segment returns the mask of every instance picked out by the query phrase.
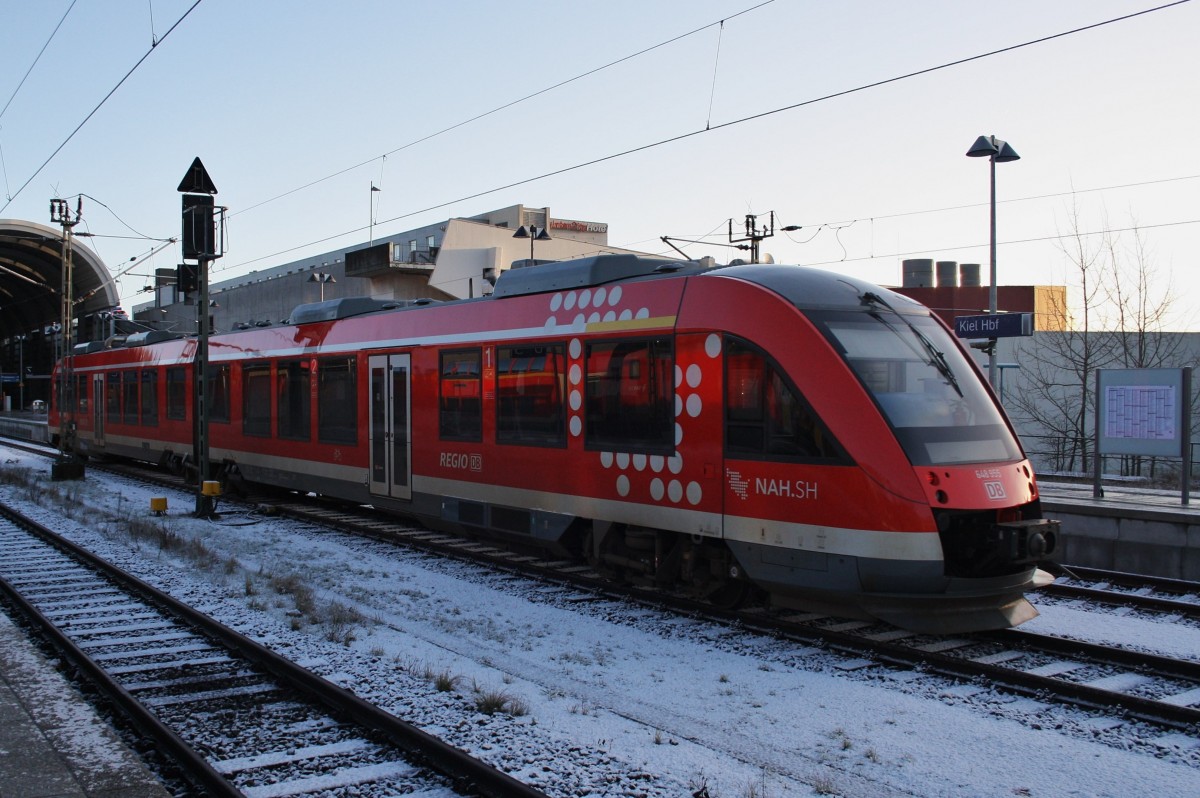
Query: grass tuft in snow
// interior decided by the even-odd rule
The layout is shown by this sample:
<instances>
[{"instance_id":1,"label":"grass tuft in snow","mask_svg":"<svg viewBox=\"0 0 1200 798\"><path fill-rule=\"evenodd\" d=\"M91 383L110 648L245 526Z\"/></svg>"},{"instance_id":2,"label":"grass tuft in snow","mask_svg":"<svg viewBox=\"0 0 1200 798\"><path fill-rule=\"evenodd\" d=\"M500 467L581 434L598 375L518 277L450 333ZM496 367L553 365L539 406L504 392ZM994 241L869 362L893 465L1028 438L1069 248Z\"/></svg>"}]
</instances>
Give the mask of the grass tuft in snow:
<instances>
[{"instance_id":1,"label":"grass tuft in snow","mask_svg":"<svg viewBox=\"0 0 1200 798\"><path fill-rule=\"evenodd\" d=\"M812 785L814 792L818 795L830 795L835 796L840 794L832 777L828 775L823 774L814 778Z\"/></svg>"},{"instance_id":2,"label":"grass tuft in snow","mask_svg":"<svg viewBox=\"0 0 1200 798\"><path fill-rule=\"evenodd\" d=\"M347 646L356 639L354 632L354 627L363 623L364 619L361 613L355 608L338 601L333 601L326 607L324 620L327 640Z\"/></svg>"},{"instance_id":3,"label":"grass tuft in snow","mask_svg":"<svg viewBox=\"0 0 1200 798\"><path fill-rule=\"evenodd\" d=\"M281 595L290 596L297 611L304 615L312 616L316 608L315 598L312 589L295 573L282 576L270 576L270 586L275 592Z\"/></svg>"},{"instance_id":4,"label":"grass tuft in snow","mask_svg":"<svg viewBox=\"0 0 1200 798\"><path fill-rule=\"evenodd\" d=\"M475 698L475 707L478 712L487 715L494 715L498 713L504 713L514 717L519 717L528 714L529 708L525 701L504 691L484 690L476 687Z\"/></svg>"},{"instance_id":5,"label":"grass tuft in snow","mask_svg":"<svg viewBox=\"0 0 1200 798\"><path fill-rule=\"evenodd\" d=\"M435 687L439 692L450 692L455 690L463 677L452 674L447 670L443 671L435 675L432 680Z\"/></svg>"}]
</instances>

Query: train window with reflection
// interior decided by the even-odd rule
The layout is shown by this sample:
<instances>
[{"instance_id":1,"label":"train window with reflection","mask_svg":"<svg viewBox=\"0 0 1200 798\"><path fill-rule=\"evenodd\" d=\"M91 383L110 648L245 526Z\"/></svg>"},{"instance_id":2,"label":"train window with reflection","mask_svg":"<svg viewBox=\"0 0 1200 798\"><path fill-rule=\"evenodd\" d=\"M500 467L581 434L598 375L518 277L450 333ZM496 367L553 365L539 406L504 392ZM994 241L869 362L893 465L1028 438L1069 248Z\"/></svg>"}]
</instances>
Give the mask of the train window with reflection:
<instances>
[{"instance_id":1,"label":"train window with reflection","mask_svg":"<svg viewBox=\"0 0 1200 798\"><path fill-rule=\"evenodd\" d=\"M673 357L672 339L665 338L589 343L586 348L586 445L590 448L601 448L671 452L675 443Z\"/></svg>"},{"instance_id":2,"label":"train window with reflection","mask_svg":"<svg viewBox=\"0 0 1200 798\"><path fill-rule=\"evenodd\" d=\"M812 313L811 317L823 326L827 335L865 387L892 428L913 465L925 465L1014 460L1022 457L1020 447L973 365L949 331L929 314L900 313L877 301L865 311Z\"/></svg>"},{"instance_id":3,"label":"train window with reflection","mask_svg":"<svg viewBox=\"0 0 1200 798\"><path fill-rule=\"evenodd\" d=\"M250 436L269 436L271 432L271 380L270 365L266 363L254 363L242 365L242 394L243 404L242 413L243 433Z\"/></svg>"},{"instance_id":4,"label":"train window with reflection","mask_svg":"<svg viewBox=\"0 0 1200 798\"><path fill-rule=\"evenodd\" d=\"M546 445L563 445L565 441L564 393L566 376L564 348L562 344L497 347L496 389L497 399L497 441L504 443Z\"/></svg>"},{"instance_id":5,"label":"train window with reflection","mask_svg":"<svg viewBox=\"0 0 1200 798\"><path fill-rule=\"evenodd\" d=\"M277 363L277 415L278 437L285 439L307 441L311 439L311 378L309 360L291 360Z\"/></svg>"},{"instance_id":6,"label":"train window with reflection","mask_svg":"<svg viewBox=\"0 0 1200 798\"><path fill-rule=\"evenodd\" d=\"M480 349L459 351L448 351L440 353L439 422L439 433L441 438L451 440L478 441L482 440L482 423Z\"/></svg>"},{"instance_id":7,"label":"train window with reflection","mask_svg":"<svg viewBox=\"0 0 1200 798\"><path fill-rule=\"evenodd\" d=\"M230 364L216 365L210 364L208 369L207 390L209 417L210 422L230 423Z\"/></svg>"},{"instance_id":8,"label":"train window with reflection","mask_svg":"<svg viewBox=\"0 0 1200 798\"><path fill-rule=\"evenodd\" d=\"M105 404L106 422L111 423L119 423L121 419L121 372L108 372L105 384Z\"/></svg>"},{"instance_id":9,"label":"train window with reflection","mask_svg":"<svg viewBox=\"0 0 1200 798\"><path fill-rule=\"evenodd\" d=\"M130 370L122 373L123 413L123 421L127 424L137 424L139 409L139 373L135 370Z\"/></svg>"},{"instance_id":10,"label":"train window with reflection","mask_svg":"<svg viewBox=\"0 0 1200 798\"><path fill-rule=\"evenodd\" d=\"M158 422L158 400L157 381L158 375L156 371L150 369L141 371L141 421L143 425L156 426Z\"/></svg>"},{"instance_id":11,"label":"train window with reflection","mask_svg":"<svg viewBox=\"0 0 1200 798\"><path fill-rule=\"evenodd\" d=\"M357 443L357 378L355 357L321 359L318 363L318 438L319 442L353 444Z\"/></svg>"},{"instance_id":12,"label":"train window with reflection","mask_svg":"<svg viewBox=\"0 0 1200 798\"><path fill-rule=\"evenodd\" d=\"M186 396L187 390L186 371L184 367L173 367L166 370L167 418L173 420L182 420L186 418Z\"/></svg>"},{"instance_id":13,"label":"train window with reflection","mask_svg":"<svg viewBox=\"0 0 1200 798\"><path fill-rule=\"evenodd\" d=\"M840 457L840 451L829 432L819 420L812 409L772 360L747 342L729 336L725 346L726 390L726 451L733 457L772 459L834 459Z\"/></svg>"},{"instance_id":14,"label":"train window with reflection","mask_svg":"<svg viewBox=\"0 0 1200 798\"><path fill-rule=\"evenodd\" d=\"M88 388L91 378L91 374L85 374L77 376L77 388L75 397L76 409L79 413L84 414L89 413Z\"/></svg>"}]
</instances>

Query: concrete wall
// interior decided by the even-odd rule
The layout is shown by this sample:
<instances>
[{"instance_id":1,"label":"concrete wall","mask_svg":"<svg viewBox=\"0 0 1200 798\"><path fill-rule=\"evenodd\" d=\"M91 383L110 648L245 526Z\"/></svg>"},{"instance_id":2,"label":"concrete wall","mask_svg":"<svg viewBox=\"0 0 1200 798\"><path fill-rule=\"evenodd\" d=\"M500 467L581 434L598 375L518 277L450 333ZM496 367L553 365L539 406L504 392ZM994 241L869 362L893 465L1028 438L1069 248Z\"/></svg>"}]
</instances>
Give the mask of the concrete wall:
<instances>
[{"instance_id":1,"label":"concrete wall","mask_svg":"<svg viewBox=\"0 0 1200 798\"><path fill-rule=\"evenodd\" d=\"M1066 564L1195 581L1200 581L1200 516L1194 513L1173 512L1156 509L1141 510L1057 502L1043 498L1043 509L1046 515L1062 521L1062 542L1053 560Z\"/></svg>"},{"instance_id":2,"label":"concrete wall","mask_svg":"<svg viewBox=\"0 0 1200 798\"><path fill-rule=\"evenodd\" d=\"M357 296L391 299L429 298L443 300L478 296L491 291L484 272L494 278L515 261L529 259L530 240L512 237L520 225L548 226L551 239L533 242L534 257L539 260L561 260L608 252L623 253L630 251L607 246L607 224L553 218L549 207L533 208L517 205L466 218L456 218L389 235L376 235L374 239L227 280L220 280L222 261L215 262L210 279L210 299L216 303L210 310L213 332L227 332L240 324L277 323L289 317L297 305L319 301L323 299ZM167 285L157 307L153 303L137 307L134 319L186 334L195 334L197 327L195 304L171 301L175 288ZM345 253L373 244L389 243L396 246L395 260L410 264L409 256L416 252L409 269L367 277L346 277ZM332 275L334 282L309 282L314 273Z\"/></svg>"},{"instance_id":3,"label":"concrete wall","mask_svg":"<svg viewBox=\"0 0 1200 798\"><path fill-rule=\"evenodd\" d=\"M462 219L453 219L446 224L443 241L429 285L454 297L462 298L492 291L490 285L483 287L483 275L488 269L496 278L515 261L528 260L530 256L530 238L519 239L512 237L515 230ZM535 260L565 260L603 253L626 253L632 251L597 243L587 237L580 238L573 234L559 234L551 232L552 238L533 242L532 251Z\"/></svg>"},{"instance_id":4,"label":"concrete wall","mask_svg":"<svg viewBox=\"0 0 1200 798\"><path fill-rule=\"evenodd\" d=\"M1081 378L1065 352L1080 351L1083 344L1083 333L1065 331L1061 332L1035 332L1033 336L998 339L996 362L1002 366L996 388L1002 402L1038 471L1070 470L1041 455L1053 450L1048 438L1062 435L1054 426L1040 423L1036 415L1053 419L1061 429L1066 426L1061 416L1055 418L1054 406L1047 398L1047 394L1055 396L1059 405L1077 406ZM1169 357L1162 367L1171 368L1193 367L1194 372L1193 395L1193 459L1200 454L1200 406L1200 332L1165 332L1153 335L1150 342ZM1094 392L1095 368L1124 368L1122 362L1112 356L1121 350L1121 333L1098 332L1089 334L1089 343L1094 352L1089 375L1089 392ZM972 356L986 375L987 356L976 350L971 350ZM1166 468L1177 471L1182 461L1177 458L1162 461ZM1106 473L1116 473L1119 462L1106 463ZM1087 425L1089 437L1095 428L1089 411ZM1022 407L1022 400L1034 404L1034 408ZM1077 462L1075 470L1082 468Z\"/></svg>"}]
</instances>

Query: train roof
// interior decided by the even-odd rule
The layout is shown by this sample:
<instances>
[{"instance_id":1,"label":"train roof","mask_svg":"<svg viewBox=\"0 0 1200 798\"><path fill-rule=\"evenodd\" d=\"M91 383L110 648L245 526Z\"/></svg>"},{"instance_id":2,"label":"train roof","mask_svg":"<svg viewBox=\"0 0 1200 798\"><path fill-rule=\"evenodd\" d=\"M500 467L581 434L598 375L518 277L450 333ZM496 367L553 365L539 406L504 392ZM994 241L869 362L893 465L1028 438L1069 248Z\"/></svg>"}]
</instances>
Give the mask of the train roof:
<instances>
[{"instance_id":1,"label":"train roof","mask_svg":"<svg viewBox=\"0 0 1200 798\"><path fill-rule=\"evenodd\" d=\"M307 303L296 306L286 322L295 325L323 321L332 321L377 312L433 304L439 301L430 299L400 300L387 300L368 297L345 297L314 303Z\"/></svg>"},{"instance_id":2,"label":"train roof","mask_svg":"<svg viewBox=\"0 0 1200 798\"><path fill-rule=\"evenodd\" d=\"M882 298L896 311L927 315L931 311L919 302L896 292L858 278L808 267L771 264L745 264L711 271L713 275L740 279L762 286L780 295L802 310L866 310L865 295L870 294Z\"/></svg>"},{"instance_id":3,"label":"train roof","mask_svg":"<svg viewBox=\"0 0 1200 798\"><path fill-rule=\"evenodd\" d=\"M700 262L646 257L627 254L597 256L512 268L503 272L497 280L492 296L497 299L501 298L580 288L639 278L697 274L707 270Z\"/></svg>"},{"instance_id":4,"label":"train roof","mask_svg":"<svg viewBox=\"0 0 1200 798\"><path fill-rule=\"evenodd\" d=\"M771 264L740 264L724 266L711 266L701 262L622 254L596 256L513 268L501 273L491 295L442 303L431 299L402 300L348 297L297 306L285 324L295 326L413 309L438 304L452 305L493 301L499 299L583 288L626 281L660 279L675 276L689 276L734 278L759 285L781 296L801 310L835 309L840 310L866 310L865 295L881 296L895 311L928 314L928 309L912 299L858 278L803 266ZM73 354L80 355L115 348L132 348L192 337L163 330L76 345ZM222 336L240 331L216 334Z\"/></svg>"}]
</instances>

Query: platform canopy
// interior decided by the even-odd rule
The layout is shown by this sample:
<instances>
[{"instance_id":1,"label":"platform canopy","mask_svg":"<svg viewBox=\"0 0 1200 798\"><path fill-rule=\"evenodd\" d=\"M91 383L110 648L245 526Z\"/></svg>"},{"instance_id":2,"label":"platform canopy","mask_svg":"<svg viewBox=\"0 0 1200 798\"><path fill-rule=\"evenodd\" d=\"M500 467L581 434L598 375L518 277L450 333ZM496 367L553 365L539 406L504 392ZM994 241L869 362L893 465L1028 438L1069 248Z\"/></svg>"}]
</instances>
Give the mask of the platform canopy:
<instances>
[{"instance_id":1,"label":"platform canopy","mask_svg":"<svg viewBox=\"0 0 1200 798\"><path fill-rule=\"evenodd\" d=\"M64 240L60 229L32 222L12 219L0 219L0 341L61 321L62 248ZM75 237L72 245L74 314L76 318L115 308L119 305L118 290L108 270L97 254Z\"/></svg>"}]
</instances>

